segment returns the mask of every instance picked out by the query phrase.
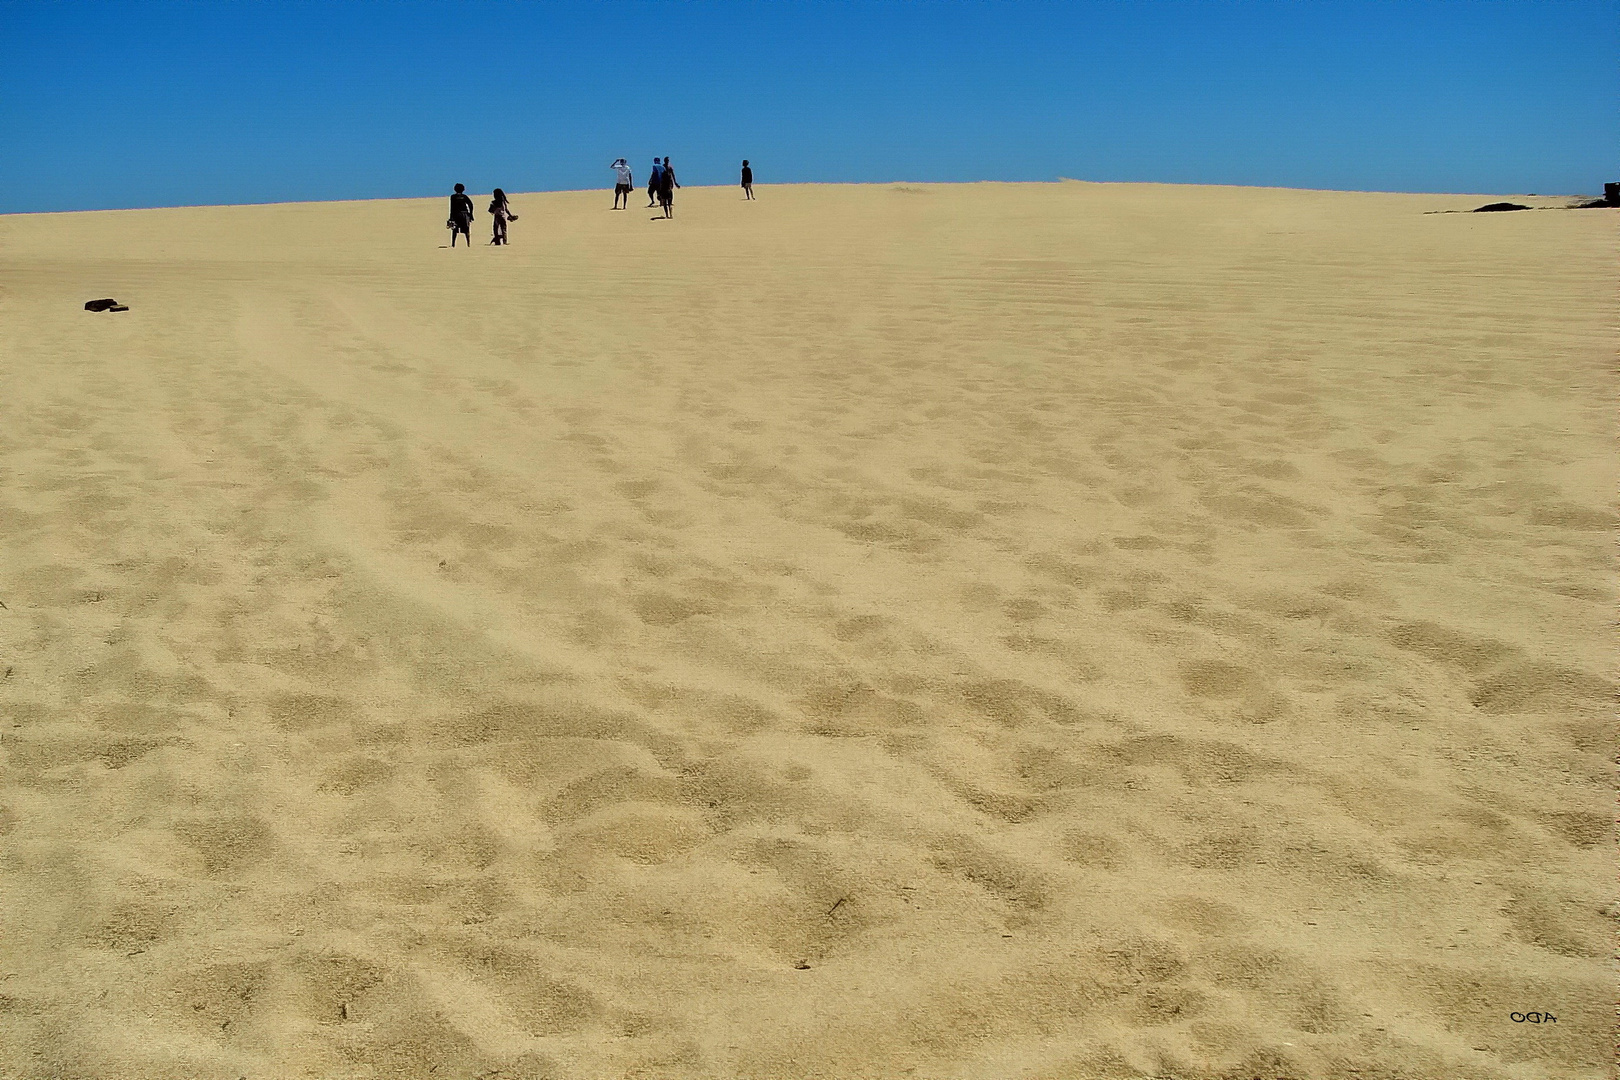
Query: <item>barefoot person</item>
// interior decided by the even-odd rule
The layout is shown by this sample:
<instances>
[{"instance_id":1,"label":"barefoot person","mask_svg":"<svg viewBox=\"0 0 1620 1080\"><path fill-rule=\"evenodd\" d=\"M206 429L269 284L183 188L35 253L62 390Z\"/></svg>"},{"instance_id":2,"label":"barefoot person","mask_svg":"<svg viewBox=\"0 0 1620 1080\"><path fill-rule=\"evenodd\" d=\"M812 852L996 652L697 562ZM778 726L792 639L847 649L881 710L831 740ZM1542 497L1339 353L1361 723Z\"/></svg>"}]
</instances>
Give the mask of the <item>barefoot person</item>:
<instances>
[{"instance_id":1,"label":"barefoot person","mask_svg":"<svg viewBox=\"0 0 1620 1080\"><path fill-rule=\"evenodd\" d=\"M669 157L665 156L662 163L662 172L660 176L659 202L663 210L663 216L668 219L673 217L673 191L680 186L677 181Z\"/></svg>"},{"instance_id":2,"label":"barefoot person","mask_svg":"<svg viewBox=\"0 0 1620 1080\"><path fill-rule=\"evenodd\" d=\"M621 157L613 162L611 168L616 176L614 205L613 210L628 210L628 198L634 187L632 173L626 159Z\"/></svg>"},{"instance_id":3,"label":"barefoot person","mask_svg":"<svg viewBox=\"0 0 1620 1080\"><path fill-rule=\"evenodd\" d=\"M450 198L450 215L447 225L452 229L452 241L450 246L454 249L457 236L462 236L466 238L467 245L470 249L470 223L474 215L474 208L471 198L465 194L464 184L456 183L454 189L454 193Z\"/></svg>"},{"instance_id":4,"label":"barefoot person","mask_svg":"<svg viewBox=\"0 0 1620 1080\"><path fill-rule=\"evenodd\" d=\"M661 175L663 166L656 156L648 180L647 192L649 199L648 208L654 207L661 187Z\"/></svg>"},{"instance_id":5,"label":"barefoot person","mask_svg":"<svg viewBox=\"0 0 1620 1080\"><path fill-rule=\"evenodd\" d=\"M741 186L745 194L746 200L754 200L753 187L753 173L748 160L744 158L741 169Z\"/></svg>"},{"instance_id":6,"label":"barefoot person","mask_svg":"<svg viewBox=\"0 0 1620 1080\"><path fill-rule=\"evenodd\" d=\"M507 245L507 223L512 220L517 220L517 215L510 210L508 199L502 189L495 188L488 209L493 219L493 235L490 244L500 246Z\"/></svg>"}]
</instances>

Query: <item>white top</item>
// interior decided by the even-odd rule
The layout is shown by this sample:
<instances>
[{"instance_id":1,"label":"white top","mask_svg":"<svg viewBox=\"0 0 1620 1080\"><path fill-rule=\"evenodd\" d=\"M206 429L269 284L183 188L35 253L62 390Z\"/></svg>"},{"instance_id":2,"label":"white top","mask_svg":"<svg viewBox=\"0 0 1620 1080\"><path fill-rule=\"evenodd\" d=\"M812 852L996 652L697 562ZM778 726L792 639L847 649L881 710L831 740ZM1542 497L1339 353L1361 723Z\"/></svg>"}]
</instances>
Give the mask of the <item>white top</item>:
<instances>
[{"instance_id":1,"label":"white top","mask_svg":"<svg viewBox=\"0 0 1620 1080\"><path fill-rule=\"evenodd\" d=\"M626 165L614 164L612 168L617 177L617 184L622 185L629 185L632 181L632 174L630 168Z\"/></svg>"}]
</instances>

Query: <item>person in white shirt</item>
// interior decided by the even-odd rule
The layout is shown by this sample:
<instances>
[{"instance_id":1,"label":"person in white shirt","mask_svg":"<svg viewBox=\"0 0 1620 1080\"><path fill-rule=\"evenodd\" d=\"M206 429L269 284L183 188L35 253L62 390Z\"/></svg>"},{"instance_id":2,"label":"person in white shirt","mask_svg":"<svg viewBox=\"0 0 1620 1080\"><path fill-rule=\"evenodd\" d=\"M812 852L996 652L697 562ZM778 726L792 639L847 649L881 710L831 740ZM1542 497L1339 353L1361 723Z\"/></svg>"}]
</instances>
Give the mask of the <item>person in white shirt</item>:
<instances>
[{"instance_id":1,"label":"person in white shirt","mask_svg":"<svg viewBox=\"0 0 1620 1080\"><path fill-rule=\"evenodd\" d=\"M620 158L615 160L611 167L616 174L616 178L614 210L627 210L629 195L633 189L633 175L626 158Z\"/></svg>"}]
</instances>

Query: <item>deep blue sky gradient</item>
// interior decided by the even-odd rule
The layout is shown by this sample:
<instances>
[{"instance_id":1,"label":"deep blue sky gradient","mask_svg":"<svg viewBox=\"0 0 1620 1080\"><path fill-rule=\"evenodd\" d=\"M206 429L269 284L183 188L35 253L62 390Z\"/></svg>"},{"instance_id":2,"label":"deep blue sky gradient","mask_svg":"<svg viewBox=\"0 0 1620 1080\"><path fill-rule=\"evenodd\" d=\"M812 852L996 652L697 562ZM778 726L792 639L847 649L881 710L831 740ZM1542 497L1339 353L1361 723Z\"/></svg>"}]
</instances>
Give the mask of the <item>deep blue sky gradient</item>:
<instances>
[{"instance_id":1,"label":"deep blue sky gradient","mask_svg":"<svg viewBox=\"0 0 1620 1080\"><path fill-rule=\"evenodd\" d=\"M0 0L0 212L438 195L459 179L476 192L572 189L609 185L608 161L628 154L641 183L652 154L671 154L684 183L734 183L740 158L752 158L761 183L1090 179L1415 191L1580 193L1620 176L1620 0L1311 0L1075 2L572 2L541 3L59 2Z\"/></svg>"}]
</instances>

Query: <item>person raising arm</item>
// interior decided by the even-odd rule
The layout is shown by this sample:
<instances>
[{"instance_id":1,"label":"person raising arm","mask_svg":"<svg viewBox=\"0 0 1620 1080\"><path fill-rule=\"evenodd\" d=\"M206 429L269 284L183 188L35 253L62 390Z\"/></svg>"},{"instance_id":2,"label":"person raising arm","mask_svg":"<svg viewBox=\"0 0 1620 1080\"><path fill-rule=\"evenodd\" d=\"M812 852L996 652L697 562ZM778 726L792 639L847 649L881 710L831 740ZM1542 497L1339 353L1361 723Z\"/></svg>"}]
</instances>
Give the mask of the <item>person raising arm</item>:
<instances>
[{"instance_id":1,"label":"person raising arm","mask_svg":"<svg viewBox=\"0 0 1620 1080\"><path fill-rule=\"evenodd\" d=\"M616 176L614 205L613 210L628 209L628 199L634 185L632 173L626 159L621 157L615 160L611 166Z\"/></svg>"}]
</instances>

